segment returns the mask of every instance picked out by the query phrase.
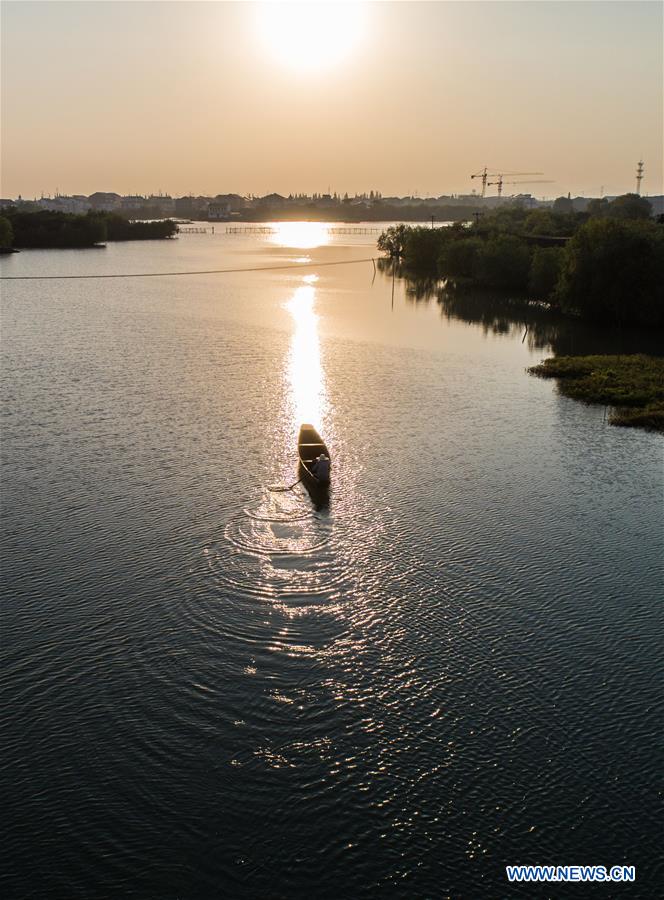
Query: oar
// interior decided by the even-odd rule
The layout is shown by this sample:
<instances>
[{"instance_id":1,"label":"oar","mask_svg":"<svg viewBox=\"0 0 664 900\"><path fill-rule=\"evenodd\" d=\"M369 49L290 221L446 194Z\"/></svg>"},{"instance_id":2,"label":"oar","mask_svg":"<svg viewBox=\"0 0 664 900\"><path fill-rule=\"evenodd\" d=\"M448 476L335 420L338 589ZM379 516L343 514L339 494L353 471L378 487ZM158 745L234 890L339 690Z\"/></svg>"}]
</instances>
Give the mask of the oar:
<instances>
[{"instance_id":1,"label":"oar","mask_svg":"<svg viewBox=\"0 0 664 900\"><path fill-rule=\"evenodd\" d=\"M271 492L285 492L291 490L298 484L303 480L300 477L296 482L289 486L283 487L279 486L275 487L270 487L267 489Z\"/></svg>"}]
</instances>

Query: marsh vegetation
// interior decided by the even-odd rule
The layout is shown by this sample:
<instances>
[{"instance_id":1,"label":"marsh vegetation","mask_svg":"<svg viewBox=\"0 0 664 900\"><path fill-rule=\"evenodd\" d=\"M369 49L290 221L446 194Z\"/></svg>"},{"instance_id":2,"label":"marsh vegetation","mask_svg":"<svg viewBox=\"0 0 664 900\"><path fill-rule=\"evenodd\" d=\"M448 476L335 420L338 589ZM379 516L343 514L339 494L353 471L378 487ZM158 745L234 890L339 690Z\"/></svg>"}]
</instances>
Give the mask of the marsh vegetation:
<instances>
[{"instance_id":1,"label":"marsh vegetation","mask_svg":"<svg viewBox=\"0 0 664 900\"><path fill-rule=\"evenodd\" d=\"M532 374L548 378L557 378L560 392L565 396L591 404L601 404L614 408L609 417L610 424L664 431L664 359L640 354L628 355L596 355L577 357L561 357L549 359L529 369Z\"/></svg>"}]
</instances>

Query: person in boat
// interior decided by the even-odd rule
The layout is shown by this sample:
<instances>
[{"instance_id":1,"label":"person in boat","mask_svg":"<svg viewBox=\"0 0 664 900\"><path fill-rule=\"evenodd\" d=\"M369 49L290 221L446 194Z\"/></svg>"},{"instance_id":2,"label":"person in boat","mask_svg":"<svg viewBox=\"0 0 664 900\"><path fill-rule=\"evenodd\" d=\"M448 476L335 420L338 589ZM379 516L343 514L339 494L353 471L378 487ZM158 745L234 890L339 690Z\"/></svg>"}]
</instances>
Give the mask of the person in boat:
<instances>
[{"instance_id":1,"label":"person in boat","mask_svg":"<svg viewBox=\"0 0 664 900\"><path fill-rule=\"evenodd\" d=\"M321 453L317 459L314 462L312 466L312 471L319 480L325 481L329 479L330 461L325 453Z\"/></svg>"}]
</instances>

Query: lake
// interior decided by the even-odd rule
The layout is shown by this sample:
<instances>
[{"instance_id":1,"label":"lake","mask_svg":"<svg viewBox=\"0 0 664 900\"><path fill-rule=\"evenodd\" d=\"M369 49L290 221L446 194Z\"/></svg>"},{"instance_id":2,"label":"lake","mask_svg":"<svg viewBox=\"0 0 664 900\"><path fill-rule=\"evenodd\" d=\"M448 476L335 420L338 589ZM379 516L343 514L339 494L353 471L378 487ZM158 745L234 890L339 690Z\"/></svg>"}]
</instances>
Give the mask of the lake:
<instances>
[{"instance_id":1,"label":"lake","mask_svg":"<svg viewBox=\"0 0 664 900\"><path fill-rule=\"evenodd\" d=\"M344 233L320 224L284 223L270 232L183 234L177 240L118 244L84 251L27 251L2 259L2 275L101 275L233 270L220 274L2 282L3 500L3 895L9 898L406 898L552 896L544 887L507 884L506 864L635 864L637 881L620 889L620 897L655 896L661 888L661 819L663 456L661 435L608 426L605 409L576 403L525 371L557 348L578 353L627 341L630 349L649 349L647 336L618 337L474 302L432 297L373 264L377 234ZM317 509L301 486L276 493L297 479L296 436L302 421L319 427L333 458L330 506Z\"/></svg>"}]
</instances>

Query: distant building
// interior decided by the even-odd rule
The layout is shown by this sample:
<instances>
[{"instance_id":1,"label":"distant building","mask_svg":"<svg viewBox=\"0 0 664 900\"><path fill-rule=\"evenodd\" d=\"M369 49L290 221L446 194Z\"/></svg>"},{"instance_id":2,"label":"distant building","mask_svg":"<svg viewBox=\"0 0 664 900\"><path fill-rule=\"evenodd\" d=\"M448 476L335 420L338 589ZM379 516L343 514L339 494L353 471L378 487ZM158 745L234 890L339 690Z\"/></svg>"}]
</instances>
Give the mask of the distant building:
<instances>
[{"instance_id":1,"label":"distant building","mask_svg":"<svg viewBox=\"0 0 664 900\"><path fill-rule=\"evenodd\" d=\"M145 201L146 206L157 208L165 215L169 215L175 213L175 202L171 196L159 194L160 195L150 195Z\"/></svg>"},{"instance_id":2,"label":"distant building","mask_svg":"<svg viewBox=\"0 0 664 900\"><path fill-rule=\"evenodd\" d=\"M229 201L222 199L220 200L215 198L208 204L208 214L207 216L209 220L224 221L230 220L231 210L231 205Z\"/></svg>"},{"instance_id":3,"label":"distant building","mask_svg":"<svg viewBox=\"0 0 664 900\"><path fill-rule=\"evenodd\" d=\"M140 209L146 206L147 202L145 197L137 195L129 195L121 197L121 209L127 211Z\"/></svg>"},{"instance_id":4,"label":"distant building","mask_svg":"<svg viewBox=\"0 0 664 900\"><path fill-rule=\"evenodd\" d=\"M106 211L108 212L118 210L122 203L122 199L119 194L111 192L95 192L88 197L92 210Z\"/></svg>"},{"instance_id":5,"label":"distant building","mask_svg":"<svg viewBox=\"0 0 664 900\"><path fill-rule=\"evenodd\" d=\"M572 199L573 210L576 212L585 212L587 208L591 198L578 196Z\"/></svg>"},{"instance_id":6,"label":"distant building","mask_svg":"<svg viewBox=\"0 0 664 900\"><path fill-rule=\"evenodd\" d=\"M338 206L338 201L329 194L323 194L314 202L315 208L330 208Z\"/></svg>"},{"instance_id":7,"label":"distant building","mask_svg":"<svg viewBox=\"0 0 664 900\"><path fill-rule=\"evenodd\" d=\"M514 203L529 209L535 208L538 204L537 200L529 193L525 194L517 194L510 198Z\"/></svg>"},{"instance_id":8,"label":"distant building","mask_svg":"<svg viewBox=\"0 0 664 900\"><path fill-rule=\"evenodd\" d=\"M228 203L230 208L230 213L240 213L249 207L249 204L246 198L234 193L230 193L226 194L217 194L212 202L219 203Z\"/></svg>"},{"instance_id":9,"label":"distant building","mask_svg":"<svg viewBox=\"0 0 664 900\"><path fill-rule=\"evenodd\" d=\"M313 201L310 197L306 195L299 194L297 195L289 195L286 202L289 207L307 207L311 205Z\"/></svg>"},{"instance_id":10,"label":"distant building","mask_svg":"<svg viewBox=\"0 0 664 900\"><path fill-rule=\"evenodd\" d=\"M58 195L53 198L46 198L42 197L37 203L38 207L46 210L77 214L83 214L92 208L89 199L83 195L67 196Z\"/></svg>"},{"instance_id":11,"label":"distant building","mask_svg":"<svg viewBox=\"0 0 664 900\"><path fill-rule=\"evenodd\" d=\"M200 218L207 219L210 198L200 196L196 197L190 196L175 199L175 213L178 217L195 219Z\"/></svg>"},{"instance_id":12,"label":"distant building","mask_svg":"<svg viewBox=\"0 0 664 900\"><path fill-rule=\"evenodd\" d=\"M268 207L272 209L277 209L284 208L287 204L286 198L276 193L272 193L258 199L258 205L264 207Z\"/></svg>"}]
</instances>

